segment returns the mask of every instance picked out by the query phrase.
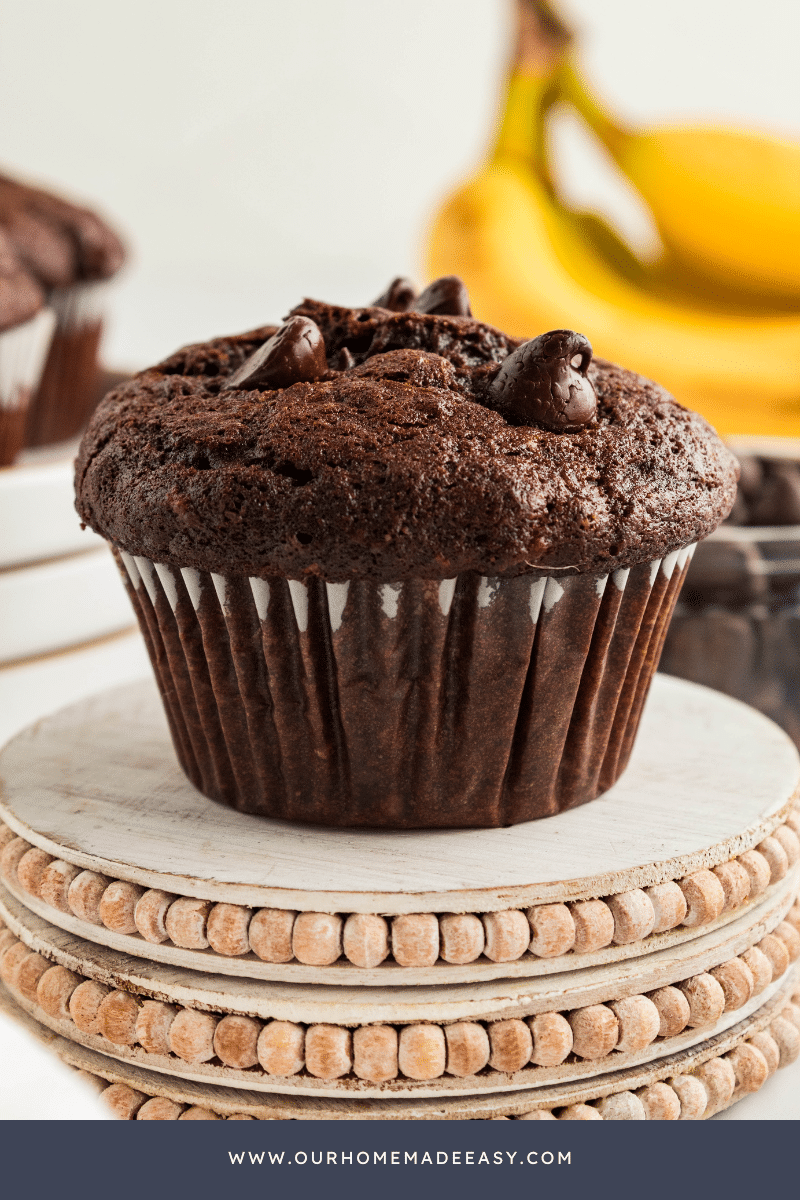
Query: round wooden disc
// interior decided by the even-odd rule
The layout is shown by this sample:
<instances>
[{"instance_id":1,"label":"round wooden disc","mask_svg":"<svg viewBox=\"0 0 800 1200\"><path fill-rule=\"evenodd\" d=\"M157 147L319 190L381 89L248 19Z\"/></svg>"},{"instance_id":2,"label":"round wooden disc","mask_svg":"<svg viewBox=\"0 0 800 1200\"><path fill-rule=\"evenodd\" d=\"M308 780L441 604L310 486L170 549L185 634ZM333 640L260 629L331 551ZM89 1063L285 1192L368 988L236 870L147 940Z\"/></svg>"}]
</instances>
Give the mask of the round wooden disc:
<instances>
[{"instance_id":1,"label":"round wooden disc","mask_svg":"<svg viewBox=\"0 0 800 1200\"><path fill-rule=\"evenodd\" d=\"M162 1075L134 1062L121 1062L71 1041L39 1023L16 1003L4 986L0 983L0 1010L16 1019L67 1063L112 1083L121 1083L149 1097L164 1096L182 1105L204 1107L223 1117L242 1114L260 1120L456 1120L518 1117L537 1108L558 1109L570 1104L587 1103L623 1091L631 1091L692 1073L705 1063L722 1056L775 1020L797 984L790 980L730 1028L685 1049L635 1067L519 1092L473 1096L457 1095L430 1097L371 1098L342 1095L335 1097L269 1094L260 1094L238 1088ZM735 1092L730 1103L739 1098Z\"/></svg>"},{"instance_id":2,"label":"round wooden disc","mask_svg":"<svg viewBox=\"0 0 800 1200\"><path fill-rule=\"evenodd\" d=\"M621 944L612 943L594 951L572 952L544 958L525 952L514 960L491 961L483 955L467 964L452 964L441 959L427 966L400 966L391 956L372 969L355 965L342 955L336 962L321 967L296 961L276 963L260 960L252 951L239 956L223 955L208 946L204 949L188 949L167 941L160 943L145 940L137 933L122 933L85 921L26 892L11 875L3 877L2 888L34 914L81 939L132 956L190 971L248 979L291 983L295 985L320 984L344 987L416 987L422 985L446 985L550 976L598 965L626 962L658 951L676 948L731 924L753 903L749 900L706 923L690 926L680 925L666 931ZM769 895L786 895L783 881L768 886Z\"/></svg>"},{"instance_id":3,"label":"round wooden disc","mask_svg":"<svg viewBox=\"0 0 800 1200\"><path fill-rule=\"evenodd\" d=\"M557 816L504 829L400 832L321 829L240 814L206 799L186 781L175 759L155 685L149 682L107 692L43 720L14 739L0 755L0 817L18 834L47 851L80 866L171 892L245 905L332 912L476 912L615 893L672 879L726 860L760 842L788 809L800 776L798 753L786 734L759 713L719 693L672 678L656 676L631 762L621 780L599 800Z\"/></svg>"},{"instance_id":4,"label":"round wooden disc","mask_svg":"<svg viewBox=\"0 0 800 1200\"><path fill-rule=\"evenodd\" d=\"M13 932L33 950L84 977L114 989L221 1016L228 1013L313 1025L357 1027L367 1025L448 1024L458 1021L489 1023L547 1012L566 1012L642 994L701 975L749 949L782 920L797 891L797 868L777 888L724 929L711 932L689 944L644 956L623 966L600 966L537 979L408 989L291 985L210 976L126 957L49 925L0 888L0 915ZM306 1073L283 1077L252 1069L241 1070L213 1062L188 1062L174 1054L150 1054L137 1044L114 1044L99 1034L84 1033L70 1020L53 1018L18 996L17 1000L43 1023L61 1035L100 1052L168 1075L267 1092L372 1096L512 1091L606 1073L612 1060L622 1069L664 1056L666 1043L656 1040L636 1052L613 1051L594 1061L570 1057L558 1066L526 1068L511 1074L491 1070L464 1077L443 1074L426 1082L400 1077L375 1085L350 1075L335 1079L320 1079ZM688 1028L668 1041L669 1051L686 1049L738 1023L785 983L782 977L739 1008L725 1012L712 1027Z\"/></svg>"},{"instance_id":5,"label":"round wooden disc","mask_svg":"<svg viewBox=\"0 0 800 1200\"><path fill-rule=\"evenodd\" d=\"M46 957L110 987L136 992L184 1006L308 1024L329 1023L353 1027L373 1023L492 1021L556 1010L562 1011L610 1001L650 991L703 972L745 951L784 919L797 894L800 865L727 925L701 934L691 942L648 953L622 964L580 965L580 958L570 958L564 972L537 977L462 983L423 984L410 988L299 984L209 974L126 955L78 937L41 918L0 884L0 917L21 940Z\"/></svg>"}]
</instances>

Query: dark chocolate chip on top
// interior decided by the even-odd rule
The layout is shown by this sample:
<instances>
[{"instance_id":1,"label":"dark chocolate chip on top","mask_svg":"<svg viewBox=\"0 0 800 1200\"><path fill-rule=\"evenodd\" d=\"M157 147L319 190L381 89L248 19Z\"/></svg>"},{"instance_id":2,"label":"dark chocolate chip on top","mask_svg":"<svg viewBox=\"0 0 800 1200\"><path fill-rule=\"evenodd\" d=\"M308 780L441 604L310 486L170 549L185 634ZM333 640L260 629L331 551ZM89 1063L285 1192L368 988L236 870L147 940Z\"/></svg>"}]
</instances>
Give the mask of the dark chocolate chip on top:
<instances>
[{"instance_id":1,"label":"dark chocolate chip on top","mask_svg":"<svg viewBox=\"0 0 800 1200\"><path fill-rule=\"evenodd\" d=\"M586 374L592 358L592 347L583 335L569 330L554 330L522 344L502 364L489 389L488 402L510 422L519 425L537 424L556 432L575 431L591 422L596 415L597 399L594 389Z\"/></svg>"},{"instance_id":2,"label":"dark chocolate chip on top","mask_svg":"<svg viewBox=\"0 0 800 1200\"><path fill-rule=\"evenodd\" d=\"M467 290L462 280L456 276L445 276L433 281L414 301L410 308L414 311L433 315L472 316Z\"/></svg>"},{"instance_id":3,"label":"dark chocolate chip on top","mask_svg":"<svg viewBox=\"0 0 800 1200\"><path fill-rule=\"evenodd\" d=\"M373 303L372 307L378 307L397 312L409 311L413 306L416 295L416 289L409 279L405 277L395 277L386 290Z\"/></svg>"},{"instance_id":4,"label":"dark chocolate chip on top","mask_svg":"<svg viewBox=\"0 0 800 1200\"><path fill-rule=\"evenodd\" d=\"M290 318L231 375L222 390L256 388L264 390L283 389L299 382L311 382L321 377L327 369L324 339L317 325L310 318L295 316Z\"/></svg>"}]
</instances>

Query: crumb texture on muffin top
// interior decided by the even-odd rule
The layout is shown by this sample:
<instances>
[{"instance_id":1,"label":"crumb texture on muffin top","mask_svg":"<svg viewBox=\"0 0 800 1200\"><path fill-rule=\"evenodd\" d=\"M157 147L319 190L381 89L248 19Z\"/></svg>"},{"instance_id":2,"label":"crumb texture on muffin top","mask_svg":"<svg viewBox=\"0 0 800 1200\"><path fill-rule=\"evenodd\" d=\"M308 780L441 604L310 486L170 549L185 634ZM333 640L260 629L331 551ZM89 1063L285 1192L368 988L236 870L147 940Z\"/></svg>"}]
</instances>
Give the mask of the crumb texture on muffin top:
<instances>
[{"instance_id":1,"label":"crumb texture on muffin top","mask_svg":"<svg viewBox=\"0 0 800 1200\"><path fill-rule=\"evenodd\" d=\"M520 342L470 317L372 307L350 309L307 300L289 315L313 320L324 338L327 369L319 378L274 390L224 385L276 331L274 326L187 347L109 394L97 410L82 443L76 472L77 508L84 522L122 549L169 565L253 576L318 577L335 583L357 578L388 582L412 578L448 578L469 569L497 577L555 568L602 574L661 556L707 535L728 513L736 496L736 462L703 418L684 409L659 385L600 359L587 368L597 399L597 415L576 431L554 431L537 424L512 424L495 408L491 383Z\"/></svg>"}]
</instances>

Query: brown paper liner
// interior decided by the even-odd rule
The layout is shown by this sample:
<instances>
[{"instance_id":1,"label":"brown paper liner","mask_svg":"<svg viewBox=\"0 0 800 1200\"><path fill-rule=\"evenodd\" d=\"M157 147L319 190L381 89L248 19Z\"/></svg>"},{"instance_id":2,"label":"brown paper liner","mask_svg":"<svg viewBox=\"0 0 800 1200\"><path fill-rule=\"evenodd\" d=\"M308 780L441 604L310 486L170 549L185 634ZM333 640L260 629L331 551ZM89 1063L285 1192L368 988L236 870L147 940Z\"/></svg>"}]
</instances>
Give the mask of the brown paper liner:
<instances>
[{"instance_id":1,"label":"brown paper liner","mask_svg":"<svg viewBox=\"0 0 800 1200\"><path fill-rule=\"evenodd\" d=\"M0 407L0 467L9 466L15 459L23 447L25 440L25 427L28 404L30 397L30 389L20 389L19 403L12 408L6 408Z\"/></svg>"},{"instance_id":2,"label":"brown paper liner","mask_svg":"<svg viewBox=\"0 0 800 1200\"><path fill-rule=\"evenodd\" d=\"M100 397L98 386L100 371L98 354L102 333L102 314L107 286L99 283L78 285L53 294L51 301L57 320L39 385L28 408L25 437L25 446L34 447L61 442L73 438L84 428Z\"/></svg>"},{"instance_id":3,"label":"brown paper liner","mask_svg":"<svg viewBox=\"0 0 800 1200\"><path fill-rule=\"evenodd\" d=\"M528 575L504 581L466 572L454 579L385 585L362 581L331 585L318 580L251 579L172 568L118 551L117 556L150 652L179 760L189 779L206 795L242 811L321 825L395 828L503 826L546 816L593 799L612 785L628 761L646 695L693 546L606 577Z\"/></svg>"}]
</instances>

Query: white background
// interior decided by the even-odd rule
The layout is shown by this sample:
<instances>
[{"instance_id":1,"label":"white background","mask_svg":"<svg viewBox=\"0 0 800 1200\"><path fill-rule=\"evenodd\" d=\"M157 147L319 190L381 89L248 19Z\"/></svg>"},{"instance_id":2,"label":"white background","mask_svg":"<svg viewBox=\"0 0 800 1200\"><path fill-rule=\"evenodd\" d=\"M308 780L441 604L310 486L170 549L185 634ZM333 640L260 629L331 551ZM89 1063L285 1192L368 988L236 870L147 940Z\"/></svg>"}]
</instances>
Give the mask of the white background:
<instances>
[{"instance_id":1,"label":"white background","mask_svg":"<svg viewBox=\"0 0 800 1200\"><path fill-rule=\"evenodd\" d=\"M421 233L442 195L479 162L494 127L510 30L508 0L139 0L4 0L0 50L0 165L89 198L116 219L136 254L118 292L108 352L114 362L144 366L184 342L252 326L281 316L305 293L350 303L367 302L399 271L421 277ZM800 135L800 2L787 0L569 0L562 6L582 31L586 70L599 91L630 120L711 119L758 124ZM594 163L586 158L583 186L602 185Z\"/></svg>"}]
</instances>

